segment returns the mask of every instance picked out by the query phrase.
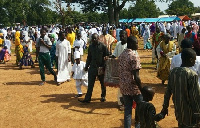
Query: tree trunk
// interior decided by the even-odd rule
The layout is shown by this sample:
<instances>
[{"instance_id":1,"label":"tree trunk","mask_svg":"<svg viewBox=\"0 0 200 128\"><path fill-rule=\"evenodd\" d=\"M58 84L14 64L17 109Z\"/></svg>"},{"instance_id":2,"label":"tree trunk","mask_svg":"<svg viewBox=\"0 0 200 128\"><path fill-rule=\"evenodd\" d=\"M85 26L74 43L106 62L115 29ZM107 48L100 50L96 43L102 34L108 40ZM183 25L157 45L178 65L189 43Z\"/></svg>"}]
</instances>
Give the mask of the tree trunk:
<instances>
[{"instance_id":1,"label":"tree trunk","mask_svg":"<svg viewBox=\"0 0 200 128\"><path fill-rule=\"evenodd\" d=\"M108 0L108 12L109 24L114 24L114 9L112 4L112 0Z\"/></svg>"},{"instance_id":2,"label":"tree trunk","mask_svg":"<svg viewBox=\"0 0 200 128\"><path fill-rule=\"evenodd\" d=\"M118 26L119 24L119 16L120 10L115 9L114 14L115 25Z\"/></svg>"},{"instance_id":3,"label":"tree trunk","mask_svg":"<svg viewBox=\"0 0 200 128\"><path fill-rule=\"evenodd\" d=\"M125 4L127 1L128 0L123 0L121 4L122 5L119 5L119 1L115 0L113 0L114 11L114 15L115 25L118 26L119 24L119 14L122 9L125 5Z\"/></svg>"}]
</instances>

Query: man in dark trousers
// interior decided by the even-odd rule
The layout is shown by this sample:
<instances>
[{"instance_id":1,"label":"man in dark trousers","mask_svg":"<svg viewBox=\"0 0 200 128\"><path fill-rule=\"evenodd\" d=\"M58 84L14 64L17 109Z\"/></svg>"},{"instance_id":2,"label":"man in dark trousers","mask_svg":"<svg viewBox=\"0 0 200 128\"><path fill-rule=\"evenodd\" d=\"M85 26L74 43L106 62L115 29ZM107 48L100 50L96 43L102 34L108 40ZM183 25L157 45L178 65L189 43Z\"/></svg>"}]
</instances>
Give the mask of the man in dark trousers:
<instances>
[{"instance_id":1,"label":"man in dark trousers","mask_svg":"<svg viewBox=\"0 0 200 128\"><path fill-rule=\"evenodd\" d=\"M38 56L39 61L39 65L41 78L42 82L38 85L40 86L44 85L46 83L45 80L44 65L54 77L55 82L57 82L57 77L55 72L51 66L50 51L51 46L52 44L49 37L47 36L46 35L46 31L45 29L41 29L40 32L41 34L40 39L39 37L36 41L36 44L39 48L40 49L39 52L39 58Z\"/></svg>"},{"instance_id":2,"label":"man in dark trousers","mask_svg":"<svg viewBox=\"0 0 200 128\"><path fill-rule=\"evenodd\" d=\"M106 93L106 87L104 85L104 75L105 74L101 73L105 68L105 57L109 55L107 47L103 44L104 43L99 42L99 37L97 33L94 33L92 36L92 45L91 43L88 49L88 54L86 64L85 71L88 71L88 87L86 95L84 100L79 100L80 102L85 103L90 103L92 94L95 81L97 75L99 80L100 81L102 93L101 92L101 97L100 101L103 102L107 100L105 99Z\"/></svg>"}]
</instances>

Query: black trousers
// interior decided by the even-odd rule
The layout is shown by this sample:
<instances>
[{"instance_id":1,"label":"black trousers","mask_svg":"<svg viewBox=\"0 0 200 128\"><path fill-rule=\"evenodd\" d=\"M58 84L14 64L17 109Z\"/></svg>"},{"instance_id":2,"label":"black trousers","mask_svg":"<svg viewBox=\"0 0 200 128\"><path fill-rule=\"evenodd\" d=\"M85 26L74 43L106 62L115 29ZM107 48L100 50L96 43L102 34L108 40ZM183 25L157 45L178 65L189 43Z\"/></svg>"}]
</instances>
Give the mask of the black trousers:
<instances>
[{"instance_id":1,"label":"black trousers","mask_svg":"<svg viewBox=\"0 0 200 128\"><path fill-rule=\"evenodd\" d=\"M102 90L101 97L105 97L106 95L106 87L104 85L104 75L99 75L98 77L98 70L99 69L95 68L90 67L88 71L88 87L87 92L85 98L85 100L90 101L91 101L92 94L96 78L97 75L100 82L101 86L101 92Z\"/></svg>"}]
</instances>

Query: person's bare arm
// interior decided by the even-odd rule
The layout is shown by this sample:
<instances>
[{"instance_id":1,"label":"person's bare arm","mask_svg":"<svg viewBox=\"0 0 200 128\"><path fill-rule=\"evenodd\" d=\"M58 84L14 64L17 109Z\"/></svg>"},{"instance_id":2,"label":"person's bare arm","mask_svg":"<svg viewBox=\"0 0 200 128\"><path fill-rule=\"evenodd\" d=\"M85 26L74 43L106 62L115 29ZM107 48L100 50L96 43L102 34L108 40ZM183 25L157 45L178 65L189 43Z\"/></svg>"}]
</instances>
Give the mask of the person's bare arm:
<instances>
[{"instance_id":1,"label":"person's bare arm","mask_svg":"<svg viewBox=\"0 0 200 128\"><path fill-rule=\"evenodd\" d=\"M134 78L139 89L141 90L142 88L141 84L141 80L139 76L139 69L134 70L132 71L134 76Z\"/></svg>"}]
</instances>

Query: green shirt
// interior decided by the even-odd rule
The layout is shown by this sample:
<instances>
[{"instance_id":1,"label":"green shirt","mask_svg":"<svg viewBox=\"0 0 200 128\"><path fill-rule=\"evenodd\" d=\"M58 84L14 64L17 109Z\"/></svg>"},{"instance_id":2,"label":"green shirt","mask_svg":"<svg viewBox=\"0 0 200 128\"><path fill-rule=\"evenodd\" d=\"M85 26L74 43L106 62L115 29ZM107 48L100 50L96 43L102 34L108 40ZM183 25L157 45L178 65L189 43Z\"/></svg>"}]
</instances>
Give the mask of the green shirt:
<instances>
[{"instance_id":1,"label":"green shirt","mask_svg":"<svg viewBox=\"0 0 200 128\"><path fill-rule=\"evenodd\" d=\"M195 117L194 113L200 113L200 88L198 84L198 75L192 70L186 67L177 67L172 70L171 70L168 83L167 89L164 96L164 103L163 108L168 108L171 95L173 95L172 98L174 104L175 110L175 115L177 120L179 124L188 127L193 126L196 124L197 120L196 115Z\"/></svg>"}]
</instances>

